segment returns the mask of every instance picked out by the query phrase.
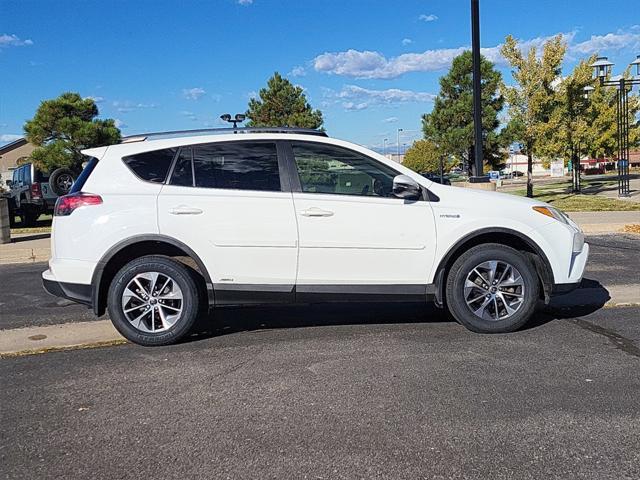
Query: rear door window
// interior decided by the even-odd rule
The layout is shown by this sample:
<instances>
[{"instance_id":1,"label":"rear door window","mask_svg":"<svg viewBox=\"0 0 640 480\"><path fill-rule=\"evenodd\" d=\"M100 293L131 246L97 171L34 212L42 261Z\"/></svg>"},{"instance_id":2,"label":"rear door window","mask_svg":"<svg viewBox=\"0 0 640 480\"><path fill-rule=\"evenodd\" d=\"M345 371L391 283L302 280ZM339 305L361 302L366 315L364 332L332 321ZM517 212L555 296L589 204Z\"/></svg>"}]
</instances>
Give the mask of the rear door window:
<instances>
[{"instance_id":1,"label":"rear door window","mask_svg":"<svg viewBox=\"0 0 640 480\"><path fill-rule=\"evenodd\" d=\"M183 148L175 165L171 180L172 185L193 186L203 188L230 189L262 191L281 191L276 144L267 142L226 142L213 144L199 145Z\"/></svg>"},{"instance_id":2,"label":"rear door window","mask_svg":"<svg viewBox=\"0 0 640 480\"><path fill-rule=\"evenodd\" d=\"M178 150L177 148L161 149L129 156L123 157L123 161L133 172L136 176L143 180L154 183L163 183L166 179L172 162Z\"/></svg>"}]
</instances>

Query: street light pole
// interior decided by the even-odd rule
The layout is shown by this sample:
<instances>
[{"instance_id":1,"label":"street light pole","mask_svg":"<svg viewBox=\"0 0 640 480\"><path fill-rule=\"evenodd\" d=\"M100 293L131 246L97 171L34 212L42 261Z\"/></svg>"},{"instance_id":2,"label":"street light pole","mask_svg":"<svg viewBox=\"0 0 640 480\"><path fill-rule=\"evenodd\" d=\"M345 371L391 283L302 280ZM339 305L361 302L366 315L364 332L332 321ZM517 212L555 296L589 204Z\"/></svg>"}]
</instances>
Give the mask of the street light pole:
<instances>
[{"instance_id":1,"label":"street light pole","mask_svg":"<svg viewBox=\"0 0 640 480\"><path fill-rule=\"evenodd\" d=\"M616 96L617 128L617 145L618 197L628 197L630 193L629 162L630 153L629 136L629 114L628 95L632 90L635 85L640 85L640 54L630 65L636 67L636 75L626 79L622 74L617 78L606 78L611 74L611 70L614 64L608 61L607 57L599 57L591 66L594 70L595 77L599 80L601 86L612 86L617 88ZM585 87L585 94L588 94L592 89Z\"/></svg>"},{"instance_id":2,"label":"street light pole","mask_svg":"<svg viewBox=\"0 0 640 480\"><path fill-rule=\"evenodd\" d=\"M403 130L402 128L398 128L397 131L397 156L398 160L400 156L400 132L404 131Z\"/></svg>"},{"instance_id":3,"label":"street light pole","mask_svg":"<svg viewBox=\"0 0 640 480\"><path fill-rule=\"evenodd\" d=\"M387 144L388 140L389 139L385 138L383 140L383 155L386 156L387 148Z\"/></svg>"},{"instance_id":4,"label":"street light pole","mask_svg":"<svg viewBox=\"0 0 640 480\"><path fill-rule=\"evenodd\" d=\"M471 0L472 48L473 78L473 103L474 125L474 136L475 142L474 146L475 168L475 181L479 182L481 177L483 177L483 146L482 123L481 89L480 46L479 4L479 0Z\"/></svg>"}]
</instances>

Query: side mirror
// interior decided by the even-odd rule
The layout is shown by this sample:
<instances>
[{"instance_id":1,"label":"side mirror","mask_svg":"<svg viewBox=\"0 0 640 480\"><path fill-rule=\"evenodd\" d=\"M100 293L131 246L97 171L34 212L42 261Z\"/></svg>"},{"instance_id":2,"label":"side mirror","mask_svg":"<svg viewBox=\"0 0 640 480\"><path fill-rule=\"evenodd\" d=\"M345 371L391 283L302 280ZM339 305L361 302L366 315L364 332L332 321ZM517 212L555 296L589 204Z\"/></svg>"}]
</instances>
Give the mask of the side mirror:
<instances>
[{"instance_id":1,"label":"side mirror","mask_svg":"<svg viewBox=\"0 0 640 480\"><path fill-rule=\"evenodd\" d=\"M418 183L410 177L406 175L397 175L393 180L393 195L399 198L410 200L419 200L422 196L422 191Z\"/></svg>"}]
</instances>

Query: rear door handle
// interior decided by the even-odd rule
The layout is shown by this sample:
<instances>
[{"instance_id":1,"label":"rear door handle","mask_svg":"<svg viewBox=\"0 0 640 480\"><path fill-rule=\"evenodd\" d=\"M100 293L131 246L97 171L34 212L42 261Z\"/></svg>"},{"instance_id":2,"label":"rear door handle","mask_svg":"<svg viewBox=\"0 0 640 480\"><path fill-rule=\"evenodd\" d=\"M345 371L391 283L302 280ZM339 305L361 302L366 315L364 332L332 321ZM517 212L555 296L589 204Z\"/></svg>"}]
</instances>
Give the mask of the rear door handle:
<instances>
[{"instance_id":1,"label":"rear door handle","mask_svg":"<svg viewBox=\"0 0 640 480\"><path fill-rule=\"evenodd\" d=\"M203 213L202 209L181 205L169 209L169 213L173 215L198 215Z\"/></svg>"},{"instance_id":2,"label":"rear door handle","mask_svg":"<svg viewBox=\"0 0 640 480\"><path fill-rule=\"evenodd\" d=\"M334 212L326 210L316 207L311 207L302 211L299 213L303 216L310 217L329 217L334 215Z\"/></svg>"}]
</instances>

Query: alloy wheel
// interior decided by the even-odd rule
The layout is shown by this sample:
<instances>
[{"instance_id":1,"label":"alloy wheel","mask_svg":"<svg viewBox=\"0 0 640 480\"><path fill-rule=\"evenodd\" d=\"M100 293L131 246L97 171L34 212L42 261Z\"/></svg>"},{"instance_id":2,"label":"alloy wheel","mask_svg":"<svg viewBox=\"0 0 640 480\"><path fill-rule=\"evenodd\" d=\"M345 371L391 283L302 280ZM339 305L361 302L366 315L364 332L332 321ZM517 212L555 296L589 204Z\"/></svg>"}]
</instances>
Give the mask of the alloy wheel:
<instances>
[{"instance_id":1,"label":"alloy wheel","mask_svg":"<svg viewBox=\"0 0 640 480\"><path fill-rule=\"evenodd\" d=\"M165 274L157 272L145 272L136 275L126 286L122 295L122 309L126 318L134 328L146 333L159 333L169 330L179 320L183 310L183 293L176 281L171 277Z\"/></svg>"},{"instance_id":2,"label":"alloy wheel","mask_svg":"<svg viewBox=\"0 0 640 480\"><path fill-rule=\"evenodd\" d=\"M467 306L477 317L490 321L497 321L506 319L513 316L524 305L525 293L524 281L519 271L512 265L504 261L490 260L482 263L473 268L467 275L464 285L464 296Z\"/></svg>"}]
</instances>

